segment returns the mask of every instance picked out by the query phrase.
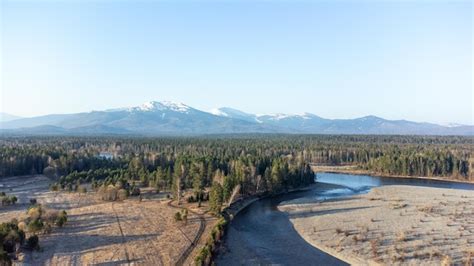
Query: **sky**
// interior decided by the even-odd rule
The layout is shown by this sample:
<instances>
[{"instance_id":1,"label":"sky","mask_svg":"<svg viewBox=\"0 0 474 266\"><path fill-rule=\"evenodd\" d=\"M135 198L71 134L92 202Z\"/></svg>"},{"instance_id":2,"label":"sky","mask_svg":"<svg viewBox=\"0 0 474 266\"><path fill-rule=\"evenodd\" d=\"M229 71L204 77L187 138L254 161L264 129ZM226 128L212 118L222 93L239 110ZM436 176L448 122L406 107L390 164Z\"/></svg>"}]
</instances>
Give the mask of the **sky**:
<instances>
[{"instance_id":1,"label":"sky","mask_svg":"<svg viewBox=\"0 0 474 266\"><path fill-rule=\"evenodd\" d=\"M316 1L174 1L51 0L47 1L0 0L1 112L27 117L55 113L71 113L139 105L150 100L167 100L181 102L202 110L226 106L253 113L295 113L310 112L326 118L351 118L374 115L389 119L401 119L439 123L473 124L473 4L469 1L360 0Z\"/></svg>"}]
</instances>

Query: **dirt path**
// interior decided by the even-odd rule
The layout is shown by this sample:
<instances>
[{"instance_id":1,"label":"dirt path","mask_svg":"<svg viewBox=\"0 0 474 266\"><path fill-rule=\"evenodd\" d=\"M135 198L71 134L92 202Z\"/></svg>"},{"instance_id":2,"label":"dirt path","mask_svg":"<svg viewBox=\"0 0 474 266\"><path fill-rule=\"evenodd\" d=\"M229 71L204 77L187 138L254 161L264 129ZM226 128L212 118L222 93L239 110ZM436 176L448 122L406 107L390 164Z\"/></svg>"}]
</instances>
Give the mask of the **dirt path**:
<instances>
[{"instance_id":1,"label":"dirt path","mask_svg":"<svg viewBox=\"0 0 474 266\"><path fill-rule=\"evenodd\" d=\"M114 208L114 203L111 203L111 207L115 215L120 233L122 237L123 248L124 248L126 259L129 265L130 265L130 257L127 248L125 236L123 232L122 226L121 226L119 217L117 213Z\"/></svg>"},{"instance_id":2,"label":"dirt path","mask_svg":"<svg viewBox=\"0 0 474 266\"><path fill-rule=\"evenodd\" d=\"M180 256L176 263L176 265L183 265L195 248L200 240L205 230L206 226L206 221L203 215L188 209L188 211L197 217L199 221L199 228L193 240L192 240L188 238L188 239L190 243L189 245L183 252ZM168 202L168 206L169 206L180 211L186 208L184 208L173 205L173 200L172 200ZM187 236L181 231L183 235Z\"/></svg>"}]
</instances>

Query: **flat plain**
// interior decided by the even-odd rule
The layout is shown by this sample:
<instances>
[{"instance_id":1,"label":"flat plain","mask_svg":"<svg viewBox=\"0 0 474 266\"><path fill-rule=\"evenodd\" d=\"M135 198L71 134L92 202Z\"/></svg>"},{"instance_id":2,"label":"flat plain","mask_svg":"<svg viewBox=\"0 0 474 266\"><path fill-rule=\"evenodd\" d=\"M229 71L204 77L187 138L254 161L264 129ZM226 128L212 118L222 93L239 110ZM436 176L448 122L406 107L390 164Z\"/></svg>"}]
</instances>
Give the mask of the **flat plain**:
<instances>
[{"instance_id":1,"label":"flat plain","mask_svg":"<svg viewBox=\"0 0 474 266\"><path fill-rule=\"evenodd\" d=\"M431 188L408 186L386 186L373 189L367 194L344 198L308 202L308 201L295 200L281 203L279 209L288 213L290 218L296 229L304 239L316 247L334 256L356 265L398 264L409 265L472 265L474 258L474 191Z\"/></svg>"},{"instance_id":2,"label":"flat plain","mask_svg":"<svg viewBox=\"0 0 474 266\"><path fill-rule=\"evenodd\" d=\"M196 212L190 212L187 223L174 221L174 215L182 206L178 207L171 204L164 193L144 193L142 200L132 198L119 202L104 202L93 192L82 193L68 192L54 192L48 191L50 180L43 176L29 176L2 179L0 189L10 195L15 195L20 199L17 205L1 207L0 222L6 222L14 218L20 219L25 217L30 198L34 198L47 209L66 210L68 214L68 223L62 228L56 228L49 234L40 235L40 244L42 251L36 252L25 252L17 263L29 265L114 265L126 264L145 265L172 265L178 262L191 264L193 254L204 244L205 234L214 223L215 219L203 211L204 208L194 208ZM194 206L185 206L190 208Z\"/></svg>"}]
</instances>

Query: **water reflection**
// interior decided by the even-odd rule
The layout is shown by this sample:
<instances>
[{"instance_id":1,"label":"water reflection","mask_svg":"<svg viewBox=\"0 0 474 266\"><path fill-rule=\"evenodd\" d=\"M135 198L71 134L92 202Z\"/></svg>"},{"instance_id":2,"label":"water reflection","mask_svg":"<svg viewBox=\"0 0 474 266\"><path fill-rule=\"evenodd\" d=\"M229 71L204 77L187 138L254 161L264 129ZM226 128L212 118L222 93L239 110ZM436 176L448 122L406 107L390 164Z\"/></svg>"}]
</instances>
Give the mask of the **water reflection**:
<instances>
[{"instance_id":1,"label":"water reflection","mask_svg":"<svg viewBox=\"0 0 474 266\"><path fill-rule=\"evenodd\" d=\"M389 185L404 185L419 186L443 188L474 190L474 184L455 182L436 180L431 180L416 178L404 178L382 177L363 175L338 174L332 173L317 173L316 178L317 182L327 183L339 185L358 193L362 193L367 192L370 188Z\"/></svg>"}]
</instances>

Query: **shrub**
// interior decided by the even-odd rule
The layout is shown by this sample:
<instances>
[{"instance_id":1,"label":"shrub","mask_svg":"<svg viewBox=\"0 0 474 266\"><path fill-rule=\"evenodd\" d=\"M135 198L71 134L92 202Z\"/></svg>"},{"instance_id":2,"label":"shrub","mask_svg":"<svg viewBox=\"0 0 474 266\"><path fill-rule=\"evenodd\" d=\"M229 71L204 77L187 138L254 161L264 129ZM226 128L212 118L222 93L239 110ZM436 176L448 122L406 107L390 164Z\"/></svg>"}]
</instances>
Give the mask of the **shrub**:
<instances>
[{"instance_id":1,"label":"shrub","mask_svg":"<svg viewBox=\"0 0 474 266\"><path fill-rule=\"evenodd\" d=\"M63 210L64 211L61 211L56 219L55 224L60 227L62 227L67 221L67 212Z\"/></svg>"},{"instance_id":2,"label":"shrub","mask_svg":"<svg viewBox=\"0 0 474 266\"><path fill-rule=\"evenodd\" d=\"M19 230L26 231L27 229L27 224L23 221L21 222L19 222L18 225Z\"/></svg>"},{"instance_id":3,"label":"shrub","mask_svg":"<svg viewBox=\"0 0 474 266\"><path fill-rule=\"evenodd\" d=\"M119 191L118 189L117 196L117 200L123 201L124 200L128 198L128 191L124 189L120 189Z\"/></svg>"},{"instance_id":4,"label":"shrub","mask_svg":"<svg viewBox=\"0 0 474 266\"><path fill-rule=\"evenodd\" d=\"M181 217L185 224L187 224L188 218L188 210L186 209L185 208L182 212L182 213Z\"/></svg>"},{"instance_id":5,"label":"shrub","mask_svg":"<svg viewBox=\"0 0 474 266\"><path fill-rule=\"evenodd\" d=\"M6 251L4 250L2 245L0 245L0 265L11 265L11 260L8 255Z\"/></svg>"},{"instance_id":6,"label":"shrub","mask_svg":"<svg viewBox=\"0 0 474 266\"><path fill-rule=\"evenodd\" d=\"M18 221L14 219L9 222L0 224L0 265L11 265L9 256L8 258L8 253L15 252L17 244L23 244L25 237L25 235L23 231L19 229L17 225Z\"/></svg>"},{"instance_id":7,"label":"shrub","mask_svg":"<svg viewBox=\"0 0 474 266\"><path fill-rule=\"evenodd\" d=\"M192 196L187 197L186 201L189 203L193 203L197 201L194 197L195 196L190 195Z\"/></svg>"},{"instance_id":8,"label":"shrub","mask_svg":"<svg viewBox=\"0 0 474 266\"><path fill-rule=\"evenodd\" d=\"M4 194L6 193L3 193L2 197L1 195L1 202L2 206L4 206L16 204L17 200L17 197L15 196L8 196Z\"/></svg>"},{"instance_id":9,"label":"shrub","mask_svg":"<svg viewBox=\"0 0 474 266\"><path fill-rule=\"evenodd\" d=\"M211 264L212 252L215 250L216 246L219 242L224 232L227 221L224 217L221 217L218 221L217 223L211 231L211 235L210 236L207 240L205 245L200 251L198 255L195 259L195 264L198 265L207 265Z\"/></svg>"},{"instance_id":10,"label":"shrub","mask_svg":"<svg viewBox=\"0 0 474 266\"><path fill-rule=\"evenodd\" d=\"M43 229L44 225L44 223L40 220L42 219L33 219L28 225L28 231L32 233L34 233L38 232Z\"/></svg>"},{"instance_id":11,"label":"shrub","mask_svg":"<svg viewBox=\"0 0 474 266\"><path fill-rule=\"evenodd\" d=\"M87 193L87 188L84 186L79 186L77 190L79 194L80 193L84 193L83 194Z\"/></svg>"},{"instance_id":12,"label":"shrub","mask_svg":"<svg viewBox=\"0 0 474 266\"><path fill-rule=\"evenodd\" d=\"M176 212L174 216L175 221L182 221L181 212Z\"/></svg>"},{"instance_id":13,"label":"shrub","mask_svg":"<svg viewBox=\"0 0 474 266\"><path fill-rule=\"evenodd\" d=\"M32 206L28 209L27 213L30 218L34 220L37 219L39 219L43 213L43 209L42 209L41 205L35 205L37 206Z\"/></svg>"},{"instance_id":14,"label":"shrub","mask_svg":"<svg viewBox=\"0 0 474 266\"><path fill-rule=\"evenodd\" d=\"M60 187L58 183L53 183L55 184L51 184L50 187L50 191L59 191Z\"/></svg>"},{"instance_id":15,"label":"shrub","mask_svg":"<svg viewBox=\"0 0 474 266\"><path fill-rule=\"evenodd\" d=\"M209 260L210 260L210 251L207 245L203 247L202 247L198 255L195 259L195 264L199 266L203 265L207 265Z\"/></svg>"},{"instance_id":16,"label":"shrub","mask_svg":"<svg viewBox=\"0 0 474 266\"><path fill-rule=\"evenodd\" d=\"M37 235L32 235L27 239L26 244L27 248L32 249L39 249L39 239Z\"/></svg>"},{"instance_id":17,"label":"shrub","mask_svg":"<svg viewBox=\"0 0 474 266\"><path fill-rule=\"evenodd\" d=\"M1 198L1 205L3 206L10 205L9 197L5 196Z\"/></svg>"},{"instance_id":18,"label":"shrub","mask_svg":"<svg viewBox=\"0 0 474 266\"><path fill-rule=\"evenodd\" d=\"M56 169L50 166L47 166L47 167L43 169L43 174L49 178L55 178L56 176Z\"/></svg>"},{"instance_id":19,"label":"shrub","mask_svg":"<svg viewBox=\"0 0 474 266\"><path fill-rule=\"evenodd\" d=\"M133 187L133 189L131 191L131 196L139 196L141 193L140 189L137 187Z\"/></svg>"}]
</instances>

